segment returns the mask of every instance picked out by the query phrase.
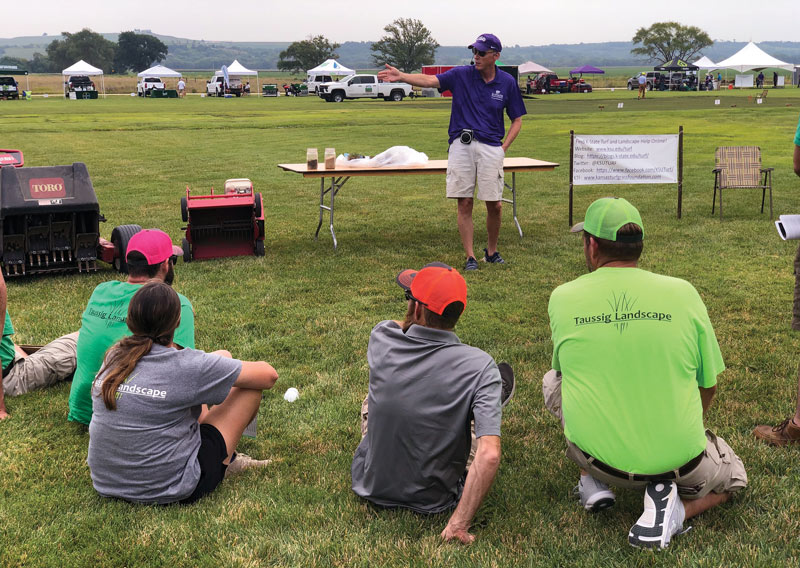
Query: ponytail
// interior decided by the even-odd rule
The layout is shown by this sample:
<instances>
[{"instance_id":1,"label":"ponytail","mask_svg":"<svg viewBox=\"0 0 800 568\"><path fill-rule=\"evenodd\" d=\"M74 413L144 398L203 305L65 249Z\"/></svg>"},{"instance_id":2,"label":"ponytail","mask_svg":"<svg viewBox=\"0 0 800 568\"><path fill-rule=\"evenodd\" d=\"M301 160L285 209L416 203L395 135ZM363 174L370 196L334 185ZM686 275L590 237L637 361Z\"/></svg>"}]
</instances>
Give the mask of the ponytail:
<instances>
[{"instance_id":1,"label":"ponytail","mask_svg":"<svg viewBox=\"0 0 800 568\"><path fill-rule=\"evenodd\" d=\"M115 411L119 385L129 379L139 361L150 352L154 344L165 346L171 345L174 333L180 322L180 301L178 296L170 286L161 282L152 282L143 286L132 297L128 310L127 325L133 335L122 339L108 351L105 364L97 376L107 373L101 385L100 395L107 409Z\"/></svg>"}]
</instances>

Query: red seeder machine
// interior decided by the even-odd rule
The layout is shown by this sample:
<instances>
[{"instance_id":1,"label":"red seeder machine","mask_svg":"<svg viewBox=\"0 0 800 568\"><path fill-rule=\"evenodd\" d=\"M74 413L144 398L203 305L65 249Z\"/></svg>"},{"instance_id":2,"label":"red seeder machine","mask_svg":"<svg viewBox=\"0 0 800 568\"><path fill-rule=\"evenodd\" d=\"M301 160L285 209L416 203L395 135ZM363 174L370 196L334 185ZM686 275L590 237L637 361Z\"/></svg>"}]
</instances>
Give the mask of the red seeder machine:
<instances>
[{"instance_id":1,"label":"red seeder machine","mask_svg":"<svg viewBox=\"0 0 800 568\"><path fill-rule=\"evenodd\" d=\"M186 196L181 198L181 210L182 220L187 223L182 244L184 261L213 258L252 255L261 256L265 255L264 242L264 218L261 194L254 192L252 183L248 178L226 180L223 193L214 194L213 187L209 195L192 195L187 187Z\"/></svg>"}]
</instances>

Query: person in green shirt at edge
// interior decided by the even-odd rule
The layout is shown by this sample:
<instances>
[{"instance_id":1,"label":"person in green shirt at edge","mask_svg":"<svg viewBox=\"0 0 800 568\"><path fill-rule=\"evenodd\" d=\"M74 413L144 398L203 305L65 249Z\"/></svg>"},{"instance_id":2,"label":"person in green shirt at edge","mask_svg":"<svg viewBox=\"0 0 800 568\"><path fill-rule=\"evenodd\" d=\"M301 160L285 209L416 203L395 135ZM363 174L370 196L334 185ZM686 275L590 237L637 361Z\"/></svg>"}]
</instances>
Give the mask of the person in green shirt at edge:
<instances>
[{"instance_id":1,"label":"person in green shirt at edge","mask_svg":"<svg viewBox=\"0 0 800 568\"><path fill-rule=\"evenodd\" d=\"M683 521L728 500L731 494L747 486L747 477L743 464L726 442L704 428L703 417L715 393L717 376L725 367L705 306L695 288L686 281L648 272L637 267L643 247L644 228L638 210L625 199L609 197L596 200L587 210L585 220L571 229L583 233L583 251L590 272L553 290L548 307L553 345L552 369L543 378L544 401L548 410L560 420L567 442L567 456L582 469L576 492L584 509L592 512L614 505L615 496L608 486L645 489L643 514L629 531L628 540L632 546L661 549L668 545L672 536L684 532Z\"/></svg>"},{"instance_id":2,"label":"person in green shirt at edge","mask_svg":"<svg viewBox=\"0 0 800 568\"><path fill-rule=\"evenodd\" d=\"M757 426L753 432L756 438L770 445L781 446L800 442L800 365L798 371L798 396L794 415L790 416L776 426L762 425ZM795 285L794 292L792 330L800 330L800 245L797 252L794 262ZM799 121L794 140L793 166L795 174L800 176L800 121Z\"/></svg>"},{"instance_id":3,"label":"person in green shirt at edge","mask_svg":"<svg viewBox=\"0 0 800 568\"><path fill-rule=\"evenodd\" d=\"M148 281L162 281L171 285L174 279L174 264L176 256L183 253L178 247L173 247L171 240L167 234L157 229L146 229L137 233L130 239L127 249L128 278L126 282L118 281L105 282L95 288L84 312L77 342L77 366L70 391L68 420L86 425L90 423L92 415L91 387L96 375L101 368L106 351L121 338L131 334L126 322L129 303L135 292ZM178 294L181 304L181 322L174 335L174 343L180 348L195 348L194 333L194 315L192 305L185 296Z\"/></svg>"},{"instance_id":4,"label":"person in green shirt at edge","mask_svg":"<svg viewBox=\"0 0 800 568\"><path fill-rule=\"evenodd\" d=\"M13 342L12 337L15 332L7 308L7 290L5 281L0 270L0 314L6 313L0 343L0 360L2 364L2 378L0 378L0 422L10 417L5 404L5 396L12 397L47 387L72 376L76 363L76 344L78 333L74 332L60 337L35 351L29 354Z\"/></svg>"}]
</instances>

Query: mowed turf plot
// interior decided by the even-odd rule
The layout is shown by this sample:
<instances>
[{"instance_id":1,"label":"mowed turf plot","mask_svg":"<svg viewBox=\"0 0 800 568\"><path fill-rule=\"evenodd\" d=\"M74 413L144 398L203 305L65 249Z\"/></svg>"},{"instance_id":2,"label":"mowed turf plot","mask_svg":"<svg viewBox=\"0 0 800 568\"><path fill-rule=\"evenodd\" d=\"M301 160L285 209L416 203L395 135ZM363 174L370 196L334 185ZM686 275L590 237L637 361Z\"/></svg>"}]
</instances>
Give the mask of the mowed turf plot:
<instances>
[{"instance_id":1,"label":"mowed turf plot","mask_svg":"<svg viewBox=\"0 0 800 568\"><path fill-rule=\"evenodd\" d=\"M756 190L727 191L724 222L711 214L714 150L719 145L760 145L765 166L774 167L775 213L800 213L800 179L792 173L791 157L800 104L796 89L773 90L761 106L747 100L747 92L650 94L645 102L626 90L529 98L522 132L508 154L560 162L556 171L517 175L520 223L526 235L519 239L506 206L499 248L508 263L467 274L469 305L456 330L461 339L515 366L518 394L504 412L502 461L496 481L474 522L474 545L443 544L438 537L448 517L374 510L350 492L350 461L359 440L358 411L368 385L366 348L370 330L379 320L403 317L406 305L393 279L399 270L437 260L464 268L453 203L444 198L444 175L352 178L337 195L336 224L339 248L334 252L326 220L317 242L312 237L318 221L319 182L278 170L277 163L303 162L307 147L372 154L402 143L438 159L446 159L449 100L323 102L316 98L143 100L116 96L89 102L51 99L0 103L0 146L24 150L27 167L86 162L107 222L100 231L108 239L115 225L131 223L161 228L181 242L180 199L187 185L199 193L221 188L226 178L249 177L263 197L266 220L266 256L178 263L175 287L195 304L198 349L228 348L236 358L267 360L281 373L279 381L262 402L257 439L243 441L239 449L273 464L225 481L214 494L189 507L134 506L100 498L93 490L86 461L89 434L66 420L69 383L6 401L12 417L0 424L0 564L4 566L648 566L795 566L800 555L800 448L772 449L754 442L750 431L759 423L778 423L793 409L800 341L790 330L795 243L780 240ZM642 268L690 280L706 302L727 365L706 424L731 443L746 465L751 486L727 504L691 521L695 528L658 555L630 548L625 537L642 510L642 494L620 490L615 508L588 516L572 496L578 470L565 458L561 428L543 408L540 381L550 364L551 346L546 306L553 288L586 272L579 236L567 232L569 130L585 134L674 134L682 124L685 134L683 219L677 220L675 185L586 186L575 189L576 220L595 197L623 195L640 208L647 232ZM105 266L98 272L8 280L9 306L18 343L41 343L76 329L93 287L120 276ZM485 210L476 204L476 249L485 247ZM280 397L288 386L300 389L300 399L291 405Z\"/></svg>"}]
</instances>

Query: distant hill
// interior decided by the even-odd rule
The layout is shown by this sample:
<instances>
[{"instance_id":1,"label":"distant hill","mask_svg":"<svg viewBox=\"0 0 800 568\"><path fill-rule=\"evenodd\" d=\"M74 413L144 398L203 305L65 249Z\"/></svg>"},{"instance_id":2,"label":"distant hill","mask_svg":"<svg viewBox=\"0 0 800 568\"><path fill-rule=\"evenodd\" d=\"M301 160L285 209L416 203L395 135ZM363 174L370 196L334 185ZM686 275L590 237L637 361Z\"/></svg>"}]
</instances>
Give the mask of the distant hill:
<instances>
[{"instance_id":1,"label":"distant hill","mask_svg":"<svg viewBox=\"0 0 800 568\"><path fill-rule=\"evenodd\" d=\"M206 41L153 34L169 46L169 54L163 63L170 67L183 70L211 70L237 59L246 67L267 70L276 70L280 52L288 47L290 42L240 42ZM501 59L504 64L516 64L531 60L550 67L561 67L584 64L599 66L619 66L648 65L647 61L631 55L631 42L605 42L601 43L555 44L537 46L505 46ZM0 37L0 59L4 56L32 59L34 52L44 53L48 44L62 36L30 36L4 39ZM337 51L343 64L349 67L360 69L374 68L370 50L371 42L345 42ZM800 63L800 42L763 42L758 45L774 57L792 63ZM436 53L436 64L463 64L469 62L469 53L465 46L441 46ZM716 62L731 55L744 46L746 42L717 41L712 47L704 50L704 54ZM117 41L118 33L101 34L111 41Z\"/></svg>"}]
</instances>

